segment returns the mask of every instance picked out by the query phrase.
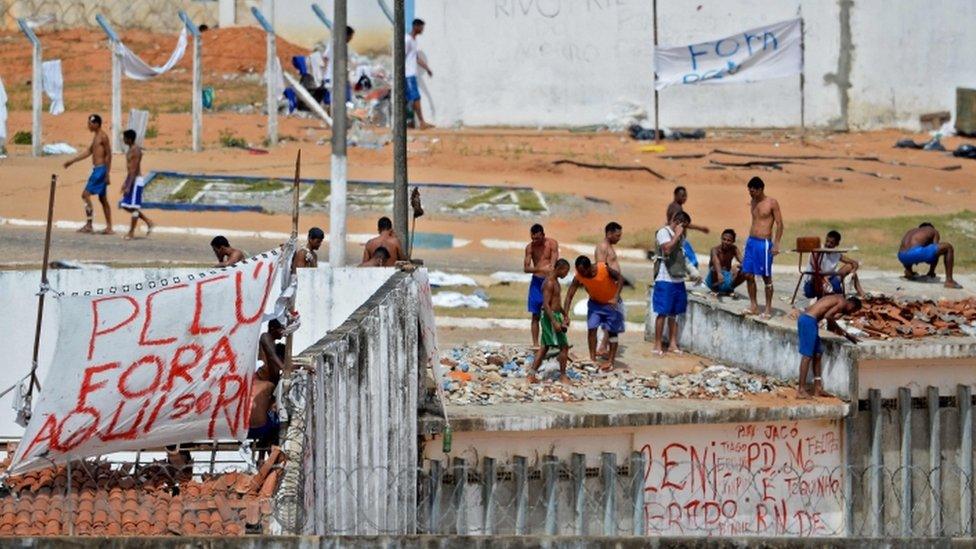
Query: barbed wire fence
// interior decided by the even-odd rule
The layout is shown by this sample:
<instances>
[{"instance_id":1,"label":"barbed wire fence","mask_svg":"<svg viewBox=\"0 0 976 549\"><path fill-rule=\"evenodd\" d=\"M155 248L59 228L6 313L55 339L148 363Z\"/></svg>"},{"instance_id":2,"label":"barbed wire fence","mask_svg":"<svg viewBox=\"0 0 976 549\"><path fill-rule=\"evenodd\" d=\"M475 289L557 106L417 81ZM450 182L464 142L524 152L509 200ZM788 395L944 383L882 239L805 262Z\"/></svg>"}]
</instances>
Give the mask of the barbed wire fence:
<instances>
[{"instance_id":1,"label":"barbed wire fence","mask_svg":"<svg viewBox=\"0 0 976 549\"><path fill-rule=\"evenodd\" d=\"M16 18L29 18L44 22L43 29L98 28L94 16L102 14L119 29L136 28L161 32L173 32L182 28L182 23L177 14L181 10L186 11L193 21L213 26L217 23L217 1L183 0L0 0L0 20L8 30L16 29Z\"/></svg>"}]
</instances>

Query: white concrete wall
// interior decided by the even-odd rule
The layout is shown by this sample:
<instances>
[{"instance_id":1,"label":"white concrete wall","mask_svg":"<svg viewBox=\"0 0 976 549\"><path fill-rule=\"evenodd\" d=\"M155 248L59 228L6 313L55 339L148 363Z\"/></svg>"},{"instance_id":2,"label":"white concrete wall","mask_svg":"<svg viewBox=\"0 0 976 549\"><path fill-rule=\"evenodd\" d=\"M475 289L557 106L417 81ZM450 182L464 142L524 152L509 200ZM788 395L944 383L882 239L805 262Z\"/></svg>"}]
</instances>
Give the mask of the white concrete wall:
<instances>
[{"instance_id":1,"label":"white concrete wall","mask_svg":"<svg viewBox=\"0 0 976 549\"><path fill-rule=\"evenodd\" d=\"M650 0L489 0L470 2L455 0L416 0L416 15L429 23L420 43L436 75L429 84L437 109L434 123L471 125L570 126L604 122L617 100L629 100L645 106L652 113L653 30ZM976 64L971 61L976 48L976 10L971 0L912 2L797 0L774 2L755 0L688 0L659 3L659 43L677 45L720 37L763 24L794 17L802 6L806 35L806 119L809 126L842 128L917 127L919 114L936 110L954 110L955 86L976 84ZM796 126L800 119L799 78L785 78L761 83L674 88L661 92L661 122L663 126L734 127Z\"/></svg>"},{"instance_id":2,"label":"white concrete wall","mask_svg":"<svg viewBox=\"0 0 976 549\"><path fill-rule=\"evenodd\" d=\"M335 272L328 266L317 269L301 269L296 304L302 319L302 326L295 336L293 347L296 354L322 338L327 332L340 324L392 275L394 269L365 269L345 268ZM0 390L9 387L30 370L36 320L37 290L40 279L40 271L1 271L0 276L0 346L6 358L0 373ZM75 270L49 270L50 285L62 292L69 292L108 287L148 280L156 280L200 271L191 269L136 269ZM43 388L54 352L59 319L57 300L49 297L46 301L39 355L39 377ZM20 436L24 430L13 422L13 392L0 398L0 437ZM273 308L274 299L269 298L268 311Z\"/></svg>"}]
</instances>

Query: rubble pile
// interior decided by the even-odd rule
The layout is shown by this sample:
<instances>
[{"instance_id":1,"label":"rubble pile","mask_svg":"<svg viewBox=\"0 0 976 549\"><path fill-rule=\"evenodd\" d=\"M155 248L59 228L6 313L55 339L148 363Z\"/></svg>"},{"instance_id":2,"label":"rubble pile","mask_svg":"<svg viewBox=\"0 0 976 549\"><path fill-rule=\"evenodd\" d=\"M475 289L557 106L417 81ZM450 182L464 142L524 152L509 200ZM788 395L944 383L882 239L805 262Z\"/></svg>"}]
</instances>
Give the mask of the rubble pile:
<instances>
[{"instance_id":1,"label":"rubble pile","mask_svg":"<svg viewBox=\"0 0 976 549\"><path fill-rule=\"evenodd\" d=\"M694 372L675 375L659 374L638 375L622 369L609 374L600 374L597 367L586 361L571 360L566 372L572 383L558 383L559 371L556 357L547 358L540 368L541 383L531 384L526 378L533 359L532 351L524 347L505 345L493 342L480 342L476 345L456 347L444 352L441 362L447 372L442 386L448 404L471 405L488 405L501 403L597 401L616 399L657 399L680 398L713 399L740 399L749 394L767 393L789 385L786 381L720 365L696 368Z\"/></svg>"},{"instance_id":2,"label":"rubble pile","mask_svg":"<svg viewBox=\"0 0 976 549\"><path fill-rule=\"evenodd\" d=\"M976 297L957 301L941 300L937 302L930 300L898 302L889 297L879 296L864 299L862 309L852 315L850 324L869 337L880 339L917 338L929 336L976 335Z\"/></svg>"}]
</instances>

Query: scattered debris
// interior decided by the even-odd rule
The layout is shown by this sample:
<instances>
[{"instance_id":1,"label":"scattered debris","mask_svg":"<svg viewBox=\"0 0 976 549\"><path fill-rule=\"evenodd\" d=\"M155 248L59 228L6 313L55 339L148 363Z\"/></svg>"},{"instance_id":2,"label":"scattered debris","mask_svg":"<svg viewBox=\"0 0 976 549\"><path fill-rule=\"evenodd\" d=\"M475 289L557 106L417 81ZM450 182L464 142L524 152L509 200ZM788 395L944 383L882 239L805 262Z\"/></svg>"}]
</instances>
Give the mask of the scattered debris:
<instances>
[{"instance_id":1,"label":"scattered debris","mask_svg":"<svg viewBox=\"0 0 976 549\"><path fill-rule=\"evenodd\" d=\"M932 204L923 200L905 195L903 195L903 199L907 200L907 201L925 205L932 206Z\"/></svg>"},{"instance_id":2,"label":"scattered debris","mask_svg":"<svg viewBox=\"0 0 976 549\"><path fill-rule=\"evenodd\" d=\"M716 165L728 167L739 167L750 168L761 167L778 170L782 170L781 164L792 164L792 161L784 160L761 160L741 162L725 162L714 160L709 160L709 163Z\"/></svg>"},{"instance_id":3,"label":"scattered debris","mask_svg":"<svg viewBox=\"0 0 976 549\"><path fill-rule=\"evenodd\" d=\"M952 153L954 157L958 157L976 160L976 145L968 144L961 145Z\"/></svg>"},{"instance_id":4,"label":"scattered debris","mask_svg":"<svg viewBox=\"0 0 976 549\"><path fill-rule=\"evenodd\" d=\"M703 153L701 154L687 154L673 155L661 156L660 158L671 160L694 159L703 158L707 155Z\"/></svg>"},{"instance_id":5,"label":"scattered debris","mask_svg":"<svg viewBox=\"0 0 976 549\"><path fill-rule=\"evenodd\" d=\"M709 154L723 154L732 156L736 156L756 158L764 158L782 160L841 160L872 161L881 162L880 158L873 156L855 156L851 157L843 156L800 155L781 155L759 154L748 153L726 150L714 149Z\"/></svg>"},{"instance_id":6,"label":"scattered debris","mask_svg":"<svg viewBox=\"0 0 976 549\"><path fill-rule=\"evenodd\" d=\"M434 307L441 308L461 308L484 309L489 307L487 295L482 292L469 295L462 294L458 292L440 292L432 295L432 302Z\"/></svg>"},{"instance_id":7,"label":"scattered debris","mask_svg":"<svg viewBox=\"0 0 976 549\"><path fill-rule=\"evenodd\" d=\"M587 195L583 197L587 201L599 204L609 205L612 203L608 200Z\"/></svg>"},{"instance_id":8,"label":"scattered debris","mask_svg":"<svg viewBox=\"0 0 976 549\"><path fill-rule=\"evenodd\" d=\"M596 365L572 359L566 373L573 383L545 383L558 377L558 364L554 358L547 358L540 368L539 376L544 382L530 385L525 378L533 360L532 352L525 347L504 345L493 342L480 342L473 346L455 347L444 353L441 362L449 371L442 385L449 404L468 405L489 405L502 403L599 401L617 399L657 399L680 398L711 399L740 399L749 394L767 393L789 386L786 381L720 365L696 368L696 372L676 375L659 374L637 375L625 370L618 370L611 374L599 374Z\"/></svg>"},{"instance_id":9,"label":"scattered debris","mask_svg":"<svg viewBox=\"0 0 976 549\"><path fill-rule=\"evenodd\" d=\"M976 329L976 297L957 301L941 300L937 302L931 300L898 302L889 297L881 296L864 299L862 309L852 315L850 324L866 333L870 338L881 339L916 338L936 335L949 336L968 334Z\"/></svg>"},{"instance_id":10,"label":"scattered debris","mask_svg":"<svg viewBox=\"0 0 976 549\"><path fill-rule=\"evenodd\" d=\"M620 171L644 171L653 175L659 179L666 179L664 176L650 168L645 166L621 166L601 164L596 164L581 162L565 159L553 161L553 165L561 165L566 164L589 169L604 169Z\"/></svg>"},{"instance_id":11,"label":"scattered debris","mask_svg":"<svg viewBox=\"0 0 976 549\"><path fill-rule=\"evenodd\" d=\"M941 144L940 137L937 135L927 142L923 143L918 143L911 139L904 139L897 141L894 147L897 148L903 148L920 150L941 151L946 151L945 147Z\"/></svg>"},{"instance_id":12,"label":"scattered debris","mask_svg":"<svg viewBox=\"0 0 976 549\"><path fill-rule=\"evenodd\" d=\"M834 169L865 175L877 178L893 180L902 180L899 176L891 174L885 174L878 172L869 172L856 170L850 167L844 166L836 167Z\"/></svg>"}]
</instances>

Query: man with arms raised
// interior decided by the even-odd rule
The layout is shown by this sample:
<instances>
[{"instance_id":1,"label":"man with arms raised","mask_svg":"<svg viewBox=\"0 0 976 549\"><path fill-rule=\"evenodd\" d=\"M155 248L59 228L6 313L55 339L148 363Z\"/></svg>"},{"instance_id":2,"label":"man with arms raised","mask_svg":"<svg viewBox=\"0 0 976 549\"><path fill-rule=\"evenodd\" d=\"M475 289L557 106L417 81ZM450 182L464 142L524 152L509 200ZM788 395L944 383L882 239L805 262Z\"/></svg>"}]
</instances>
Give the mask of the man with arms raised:
<instances>
[{"instance_id":1,"label":"man with arms raised","mask_svg":"<svg viewBox=\"0 0 976 549\"><path fill-rule=\"evenodd\" d=\"M532 345L536 348L539 344L539 323L544 299L542 288L543 284L559 257L559 250L557 241L546 236L542 224L534 224L530 229L530 243L526 246L523 264L523 272L532 274L527 299L527 310L531 315L531 327Z\"/></svg>"},{"instance_id":2,"label":"man with arms raised","mask_svg":"<svg viewBox=\"0 0 976 549\"><path fill-rule=\"evenodd\" d=\"M587 256L580 256L575 260L576 274L568 289L563 311L571 311L573 298L580 285L585 288L589 296L587 307L587 316L588 344L591 362L598 364L596 353L597 341L597 329L602 327L608 332L609 350L607 363L600 365L600 370L606 372L613 371L618 345L617 335L625 331L625 320L619 308L620 292L623 286L623 279L619 273L609 268L606 263L593 264Z\"/></svg>"},{"instance_id":3,"label":"man with arms raised","mask_svg":"<svg viewBox=\"0 0 976 549\"><path fill-rule=\"evenodd\" d=\"M765 309L760 318L771 318L773 296L772 267L773 257L779 253L779 245L783 234L784 226L779 204L777 200L764 193L765 183L758 177L753 177L747 185L751 200L751 210L752 222L749 237L745 246L742 270L745 274L750 301L750 307L745 314L758 314L759 310L755 277L760 275L763 279L765 292ZM772 234L775 226L775 236Z\"/></svg>"},{"instance_id":4,"label":"man with arms raised","mask_svg":"<svg viewBox=\"0 0 976 549\"><path fill-rule=\"evenodd\" d=\"M368 241L365 247L363 258L363 264L370 261L378 248L385 248L388 253L388 257L382 266L394 266L397 261L408 259L402 248L400 240L394 231L392 222L389 218L384 216L379 219L377 224L377 228L379 235Z\"/></svg>"},{"instance_id":5,"label":"man with arms raised","mask_svg":"<svg viewBox=\"0 0 976 549\"><path fill-rule=\"evenodd\" d=\"M824 396L823 390L821 361L823 352L819 333L819 323L823 320L827 320L827 329L856 343L856 339L844 332L836 322L842 315L854 313L861 308L861 301L856 297L847 298L840 294L833 294L821 298L811 305L798 317L797 324L798 329L799 351L801 358L799 372L798 395L805 398L811 396L806 387L807 374L812 361L813 367L813 396Z\"/></svg>"},{"instance_id":6,"label":"man with arms raised","mask_svg":"<svg viewBox=\"0 0 976 549\"><path fill-rule=\"evenodd\" d=\"M64 168L68 168L73 164L90 156L92 157L93 167L87 183L82 194L82 199L85 204L86 223L78 232L89 233L93 232L93 207L90 196L97 196L102 206L106 221L106 227L100 234L114 234L111 218L111 211L107 196L107 187L109 183L109 174L111 166L111 145L108 137L102 129L102 120L99 114L93 114L88 117L87 127L93 134L93 140L89 147L74 158L64 163Z\"/></svg>"},{"instance_id":7,"label":"man with arms raised","mask_svg":"<svg viewBox=\"0 0 976 549\"><path fill-rule=\"evenodd\" d=\"M147 238L151 233L154 225L150 219L142 213L141 209L144 181L141 175L141 163L143 152L140 146L136 145L136 132L130 128L123 132L123 140L128 148L126 153L127 167L127 175L122 190L122 197L119 206L131 214L130 231L123 237L127 240L133 239L138 220L142 219L147 225L146 234Z\"/></svg>"},{"instance_id":8,"label":"man with arms raised","mask_svg":"<svg viewBox=\"0 0 976 549\"><path fill-rule=\"evenodd\" d=\"M541 346L537 351L532 365L529 371L528 380L531 384L539 381L536 375L550 347L559 347L559 352L560 382L564 383L571 382L566 373L568 358L569 345L566 333L569 325L568 316L562 308L561 297L560 279L568 274L570 265L565 259L560 258L545 279L543 286L543 313L541 319Z\"/></svg>"},{"instance_id":9,"label":"man with arms raised","mask_svg":"<svg viewBox=\"0 0 976 549\"><path fill-rule=\"evenodd\" d=\"M946 242L941 242L940 234L931 223L925 222L918 227L908 231L903 238L898 254L898 259L903 265L905 269L905 275L910 281L918 276L913 270L914 264L925 263L929 264L928 277L936 277L935 271L940 255L943 259L946 275L944 287L958 289L963 287L953 279L954 255L954 249L952 245Z\"/></svg>"}]
</instances>

